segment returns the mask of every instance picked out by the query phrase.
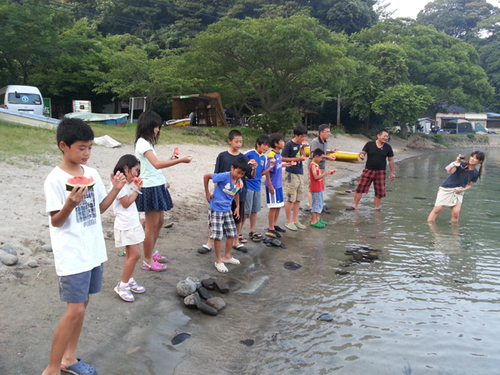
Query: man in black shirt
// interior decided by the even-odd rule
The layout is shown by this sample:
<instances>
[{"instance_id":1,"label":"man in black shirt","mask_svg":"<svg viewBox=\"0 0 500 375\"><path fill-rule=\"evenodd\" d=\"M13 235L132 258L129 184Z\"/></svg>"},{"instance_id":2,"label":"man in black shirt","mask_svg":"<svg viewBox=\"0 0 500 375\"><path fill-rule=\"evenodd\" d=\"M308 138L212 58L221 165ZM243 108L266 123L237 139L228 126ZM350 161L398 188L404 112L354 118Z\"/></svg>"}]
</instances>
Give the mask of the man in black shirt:
<instances>
[{"instance_id":1,"label":"man in black shirt","mask_svg":"<svg viewBox=\"0 0 500 375\"><path fill-rule=\"evenodd\" d=\"M391 146L387 143L389 136L387 129L381 129L377 135L377 140L373 141L367 142L359 155L363 161L366 154L368 157L365 168L363 171L355 193L353 205L345 210L356 210L362 195L368 193L371 184L373 181L375 193L374 204L374 209L378 211L381 201L386 195L386 174L387 158L391 171L390 177L391 182L395 177L395 171L394 154Z\"/></svg>"}]
</instances>

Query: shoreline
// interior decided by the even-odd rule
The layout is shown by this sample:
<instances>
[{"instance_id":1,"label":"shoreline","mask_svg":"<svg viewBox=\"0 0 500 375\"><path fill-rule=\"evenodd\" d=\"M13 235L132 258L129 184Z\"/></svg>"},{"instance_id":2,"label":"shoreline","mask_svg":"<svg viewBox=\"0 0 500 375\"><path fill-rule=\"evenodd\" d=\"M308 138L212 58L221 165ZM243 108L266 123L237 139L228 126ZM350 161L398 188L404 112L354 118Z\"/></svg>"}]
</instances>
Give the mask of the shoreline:
<instances>
[{"instance_id":1,"label":"shoreline","mask_svg":"<svg viewBox=\"0 0 500 375\"><path fill-rule=\"evenodd\" d=\"M174 147L179 146L182 155L193 154L193 163L184 164L163 170L171 186L170 191L175 207L165 215L165 223L175 222L171 229L162 229L157 247L168 260L168 270L163 273L142 271L136 266L135 276L148 291L131 304L121 301L113 289L121 275L124 258L117 256L124 248L114 248L113 229L113 212L109 209L103 216L103 228L108 256L105 269L102 291L91 298L82 333L78 352L88 362L94 364L100 372L115 357L117 362L127 353L133 354L136 347L147 346L148 339L157 342L155 324L167 321L159 332L164 337L185 328L193 316L197 317L192 330L201 329L205 324L217 326L237 312L231 306L234 295L227 295L228 307L216 318L206 317L186 309L174 290L177 282L188 276L202 277L206 275L220 277L229 283L232 292L248 283L253 274L248 269L231 267L229 274L220 275L213 266L213 251L205 255L198 254L196 250L206 241L208 232L205 215L207 204L204 198L202 175L212 171L217 154L225 150L226 146L163 145L157 147L159 158L170 154ZM46 245L50 244L42 181L54 166L31 165L28 169L1 163L6 176L1 183L3 195L9 197L2 206L2 216L7 224L0 228L0 243L10 243L18 249L19 263L13 267L0 264L0 283L2 287L2 308L5 317L0 325L0 346L5 349L0 355L0 373L36 374L41 372L48 361L54 328L66 308L59 298L52 253L46 251ZM99 146L94 147L88 165L98 170L104 182L120 156L126 153L134 153L132 144L116 149L109 149ZM335 189L360 175L365 163L327 162L339 171L324 182L329 186L325 197L334 194ZM339 147L343 151L359 152L368 139L362 136L332 135L329 140L329 147ZM394 150L396 165L403 159L441 150L420 150L408 149L408 141L393 139L390 143ZM249 254L232 253L247 263L252 262L267 249L264 244L248 241ZM176 362L189 353L188 347L169 353L170 360ZM258 231L267 225L267 209L265 206L258 217ZM286 232L284 242L294 247L294 235ZM115 344L113 352L108 355L105 348ZM249 224L245 223L243 233L247 234ZM285 216L283 211L280 216L281 223Z\"/></svg>"}]
</instances>

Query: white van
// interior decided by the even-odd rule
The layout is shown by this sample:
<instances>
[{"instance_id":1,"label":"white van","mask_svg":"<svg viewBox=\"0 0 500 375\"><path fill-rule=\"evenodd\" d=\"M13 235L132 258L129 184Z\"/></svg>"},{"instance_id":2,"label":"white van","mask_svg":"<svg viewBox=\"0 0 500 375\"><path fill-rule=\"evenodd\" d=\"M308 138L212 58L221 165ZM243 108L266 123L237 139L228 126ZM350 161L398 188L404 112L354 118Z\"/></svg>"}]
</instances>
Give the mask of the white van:
<instances>
[{"instance_id":1,"label":"white van","mask_svg":"<svg viewBox=\"0 0 500 375\"><path fill-rule=\"evenodd\" d=\"M33 86L10 85L0 89L0 107L13 112L19 112L25 114L30 114L39 116L43 116L43 108L44 110L42 96L38 88Z\"/></svg>"}]
</instances>

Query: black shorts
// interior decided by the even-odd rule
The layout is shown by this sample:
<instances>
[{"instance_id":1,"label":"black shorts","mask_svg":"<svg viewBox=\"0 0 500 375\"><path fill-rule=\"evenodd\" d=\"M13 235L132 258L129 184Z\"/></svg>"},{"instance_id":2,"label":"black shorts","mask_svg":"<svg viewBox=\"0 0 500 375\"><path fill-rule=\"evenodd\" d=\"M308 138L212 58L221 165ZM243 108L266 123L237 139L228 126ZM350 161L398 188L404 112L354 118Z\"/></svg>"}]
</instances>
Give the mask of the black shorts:
<instances>
[{"instance_id":1,"label":"black shorts","mask_svg":"<svg viewBox=\"0 0 500 375\"><path fill-rule=\"evenodd\" d=\"M245 203L240 201L239 209L239 213L240 217L238 220L234 215L234 214L236 206L235 202L233 199L232 204L231 211L233 212L233 216L234 218L235 224L237 224L241 223L244 217L245 211L244 209Z\"/></svg>"}]
</instances>

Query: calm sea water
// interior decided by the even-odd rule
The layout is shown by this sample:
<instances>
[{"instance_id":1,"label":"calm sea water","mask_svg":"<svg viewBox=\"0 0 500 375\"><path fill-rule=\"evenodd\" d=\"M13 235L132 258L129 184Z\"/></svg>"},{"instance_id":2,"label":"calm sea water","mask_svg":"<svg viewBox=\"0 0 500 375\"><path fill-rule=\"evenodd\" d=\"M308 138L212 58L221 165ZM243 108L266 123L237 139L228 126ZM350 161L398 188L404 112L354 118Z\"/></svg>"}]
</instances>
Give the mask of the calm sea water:
<instances>
[{"instance_id":1,"label":"calm sea water","mask_svg":"<svg viewBox=\"0 0 500 375\"><path fill-rule=\"evenodd\" d=\"M487 150L486 170L483 180L466 193L458 227L450 224L450 210L443 210L434 226L424 223L434 203L438 187L447 176L444 167L456 157L457 152L432 154L406 160L397 164L397 180L388 183L388 196L382 201L381 212L373 212L373 192L363 199L357 212L347 212L343 209L352 203L352 195L334 195L328 202L333 214L322 217L330 223L328 229L312 229L284 237L288 250L265 248L251 260L246 259L239 271L232 272L227 280L236 284L246 283L264 275L270 278L260 291L251 295L233 293L226 298L229 305L223 314L215 318L196 315L196 319L189 319L190 313L178 312L176 331L190 332L193 336L176 348L158 338L151 339L142 364L136 361L137 373L166 374L365 374L498 374L500 364L500 304L500 150ZM371 263L353 263L353 257L345 252L362 246L379 250L379 259ZM155 330L166 338L172 330L172 313L170 318ZM285 261L295 261L303 266L292 272L282 267ZM332 322L318 321L318 316L328 312L333 318ZM244 346L240 340L253 339L253 346ZM338 275L337 270L349 271L348 275ZM308 225L309 217L305 214L301 220ZM344 186L337 190L346 190L354 187Z\"/></svg>"}]
</instances>

